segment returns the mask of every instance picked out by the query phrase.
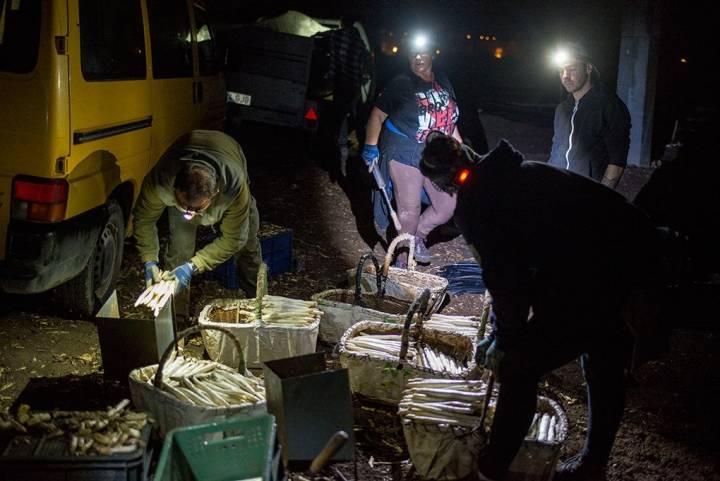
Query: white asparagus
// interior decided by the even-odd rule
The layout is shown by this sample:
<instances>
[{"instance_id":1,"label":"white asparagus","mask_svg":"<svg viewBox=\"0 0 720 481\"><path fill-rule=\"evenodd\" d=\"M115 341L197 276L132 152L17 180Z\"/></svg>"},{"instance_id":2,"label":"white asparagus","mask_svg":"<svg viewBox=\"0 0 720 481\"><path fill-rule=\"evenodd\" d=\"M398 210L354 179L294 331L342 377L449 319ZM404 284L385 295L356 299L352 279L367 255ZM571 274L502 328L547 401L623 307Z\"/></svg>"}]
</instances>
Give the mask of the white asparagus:
<instances>
[{"instance_id":1,"label":"white asparagus","mask_svg":"<svg viewBox=\"0 0 720 481\"><path fill-rule=\"evenodd\" d=\"M550 420L550 416L546 413L542 415L540 420L538 434L538 441L546 441L547 439Z\"/></svg>"}]
</instances>

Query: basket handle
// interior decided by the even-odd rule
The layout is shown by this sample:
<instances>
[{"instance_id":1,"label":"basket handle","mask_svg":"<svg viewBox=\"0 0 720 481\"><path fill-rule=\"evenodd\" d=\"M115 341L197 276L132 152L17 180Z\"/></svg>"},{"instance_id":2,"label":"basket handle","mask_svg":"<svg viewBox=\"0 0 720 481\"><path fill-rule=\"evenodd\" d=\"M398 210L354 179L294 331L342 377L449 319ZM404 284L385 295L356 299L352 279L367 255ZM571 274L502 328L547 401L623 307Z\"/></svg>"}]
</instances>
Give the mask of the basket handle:
<instances>
[{"instance_id":1,"label":"basket handle","mask_svg":"<svg viewBox=\"0 0 720 481\"><path fill-rule=\"evenodd\" d=\"M387 278L391 261L394 255L395 250L398 244L403 241L408 241L410 250L409 253L407 268L409 270L415 270L416 264L414 259L415 245L415 236L408 233L404 233L395 237L388 248L383 265L383 277Z\"/></svg>"},{"instance_id":2,"label":"basket handle","mask_svg":"<svg viewBox=\"0 0 720 481\"><path fill-rule=\"evenodd\" d=\"M206 330L215 330L227 335L232 339L239 354L239 361L238 372L244 375L247 371L241 344L232 332L227 328L215 326L194 326L180 332L171 344L165 350L161 358L155 375L154 386L159 389L162 389L163 383L163 370L165 365L171 354L176 347L179 341L186 338L191 335Z\"/></svg>"},{"instance_id":3,"label":"basket handle","mask_svg":"<svg viewBox=\"0 0 720 481\"><path fill-rule=\"evenodd\" d=\"M483 409L480 420L479 427L483 431L487 412L494 387L494 383L495 379L493 374L494 373L490 372L486 386L486 394L485 398L483 402Z\"/></svg>"},{"instance_id":4,"label":"basket handle","mask_svg":"<svg viewBox=\"0 0 720 481\"><path fill-rule=\"evenodd\" d=\"M364 267L365 264L370 258L373 262L375 269L377 288L377 296L383 296L382 287L383 280L378 260L371 251L361 256L357 267L355 279L355 284L354 305L365 307L362 298L362 290L361 286Z\"/></svg>"},{"instance_id":5,"label":"basket handle","mask_svg":"<svg viewBox=\"0 0 720 481\"><path fill-rule=\"evenodd\" d=\"M262 320L262 300L264 296L268 294L268 271L267 264L261 261L258 271L256 279L256 307L255 312L257 320Z\"/></svg>"},{"instance_id":6,"label":"basket handle","mask_svg":"<svg viewBox=\"0 0 720 481\"><path fill-rule=\"evenodd\" d=\"M426 310L430 294L430 289L424 289L420 295L414 300L409 309L403 327L401 342L401 347L399 357L400 362L405 360L409 346L409 332L413 317L418 311L423 312Z\"/></svg>"},{"instance_id":7,"label":"basket handle","mask_svg":"<svg viewBox=\"0 0 720 481\"><path fill-rule=\"evenodd\" d=\"M481 317L477 335L477 340L480 341L485 338L485 333L491 310L492 306L492 297L486 288L483 298L483 305Z\"/></svg>"}]
</instances>

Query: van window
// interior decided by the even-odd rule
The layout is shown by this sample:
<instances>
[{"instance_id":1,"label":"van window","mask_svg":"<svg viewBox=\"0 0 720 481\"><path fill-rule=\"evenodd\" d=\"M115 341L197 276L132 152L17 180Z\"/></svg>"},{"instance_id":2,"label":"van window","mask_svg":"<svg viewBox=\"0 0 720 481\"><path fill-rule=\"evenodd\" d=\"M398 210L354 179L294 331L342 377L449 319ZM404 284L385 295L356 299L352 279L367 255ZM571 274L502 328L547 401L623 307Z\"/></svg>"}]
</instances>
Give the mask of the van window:
<instances>
[{"instance_id":1,"label":"van window","mask_svg":"<svg viewBox=\"0 0 720 481\"><path fill-rule=\"evenodd\" d=\"M151 36L153 72L154 78L193 77L192 45L189 14L186 3L182 1L148 0L148 10Z\"/></svg>"},{"instance_id":2,"label":"van window","mask_svg":"<svg viewBox=\"0 0 720 481\"><path fill-rule=\"evenodd\" d=\"M83 76L88 80L144 79L146 75L144 37L141 8L139 0L81 0L79 4L81 35L81 60Z\"/></svg>"},{"instance_id":3,"label":"van window","mask_svg":"<svg viewBox=\"0 0 720 481\"><path fill-rule=\"evenodd\" d=\"M40 25L41 21L41 9L40 0L0 0L0 71L16 73L29 73L35 68L38 57Z\"/></svg>"},{"instance_id":4,"label":"van window","mask_svg":"<svg viewBox=\"0 0 720 481\"><path fill-rule=\"evenodd\" d=\"M195 33L198 46L199 62L200 75L204 76L213 74L219 71L217 59L214 35L209 23L205 9L198 4L194 3L193 7L195 19L195 25L196 29Z\"/></svg>"}]
</instances>

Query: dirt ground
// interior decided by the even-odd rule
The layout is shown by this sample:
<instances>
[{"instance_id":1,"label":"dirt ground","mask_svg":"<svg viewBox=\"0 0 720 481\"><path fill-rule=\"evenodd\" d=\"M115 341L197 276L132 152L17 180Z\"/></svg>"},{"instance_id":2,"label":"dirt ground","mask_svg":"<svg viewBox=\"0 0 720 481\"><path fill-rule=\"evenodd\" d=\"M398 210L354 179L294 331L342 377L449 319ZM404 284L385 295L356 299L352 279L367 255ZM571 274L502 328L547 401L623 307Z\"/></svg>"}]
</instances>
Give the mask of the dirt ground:
<instances>
[{"instance_id":1,"label":"dirt ground","mask_svg":"<svg viewBox=\"0 0 720 481\"><path fill-rule=\"evenodd\" d=\"M369 216L369 179L356 156L350 159L347 179L342 179L307 139L297 133L248 128L236 134L248 155L252 187L263 221L292 229L294 245L294 271L271 279L270 293L306 299L313 294L343 284L346 269L354 266L361 255L371 249L379 256L384 256L384 243L375 231ZM720 340L710 333L675 331L669 358L645 364L628 382L626 415L610 462L609 479L614 481L679 480L720 480L720 423L716 411L720 403ZM96 327L89 321L59 318L48 295L18 297L0 295L0 407L8 408L19 399L32 399L35 407L54 407L74 399L70 388L76 383L86 403L102 405L111 397L124 395L122 385L109 390L101 381L101 364ZM356 399L354 410L358 459L357 479L396 480L408 476L409 457L395 411L381 406ZM586 428L587 404L579 365L574 362L545 378L540 391L562 403L570 420L570 435L561 457L572 455L581 447ZM507 138L530 159L542 159L548 155L551 132L538 122L484 113L482 118L491 147L502 137ZM141 286L141 266L133 242L128 239L118 291L123 315L132 318L146 315L131 306ZM432 264L419 269L433 273L446 264L472 257L462 240L447 229L431 246ZM212 298L239 296L238 292L220 288L215 281L200 278L193 283L192 302L195 316ZM478 295L453 296L444 313L476 314L480 304ZM649 169L631 168L619 188L631 198L648 178ZM341 480L338 470L348 479L355 479L355 469L350 462L325 471L327 476ZM54 386L53 390L39 391L33 387L44 384Z\"/></svg>"}]
</instances>

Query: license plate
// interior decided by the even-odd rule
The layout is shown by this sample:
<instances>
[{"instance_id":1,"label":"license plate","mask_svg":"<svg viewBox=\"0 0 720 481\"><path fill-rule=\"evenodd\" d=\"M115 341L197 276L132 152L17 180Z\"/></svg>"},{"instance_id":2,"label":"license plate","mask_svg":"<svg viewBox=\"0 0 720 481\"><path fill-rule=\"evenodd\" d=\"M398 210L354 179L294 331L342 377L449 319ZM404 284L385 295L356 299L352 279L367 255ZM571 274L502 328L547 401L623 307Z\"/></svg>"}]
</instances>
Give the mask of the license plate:
<instances>
[{"instance_id":1,"label":"license plate","mask_svg":"<svg viewBox=\"0 0 720 481\"><path fill-rule=\"evenodd\" d=\"M247 106L251 106L251 96L249 95L236 92L232 92L228 91L227 94L227 100L234 103Z\"/></svg>"}]
</instances>

